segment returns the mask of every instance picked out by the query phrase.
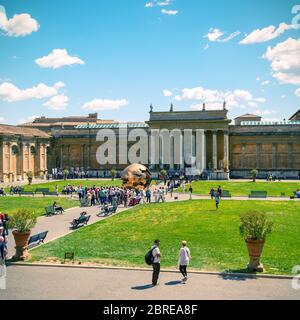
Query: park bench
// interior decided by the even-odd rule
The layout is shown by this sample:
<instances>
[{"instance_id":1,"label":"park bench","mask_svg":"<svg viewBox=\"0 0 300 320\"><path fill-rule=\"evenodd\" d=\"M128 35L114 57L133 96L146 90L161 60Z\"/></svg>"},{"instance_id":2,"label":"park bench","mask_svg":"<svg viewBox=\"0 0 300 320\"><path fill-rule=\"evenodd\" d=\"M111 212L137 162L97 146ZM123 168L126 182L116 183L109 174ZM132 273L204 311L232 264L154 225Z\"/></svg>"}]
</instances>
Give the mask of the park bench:
<instances>
[{"instance_id":1,"label":"park bench","mask_svg":"<svg viewBox=\"0 0 300 320\"><path fill-rule=\"evenodd\" d=\"M43 192L43 196L57 196L58 198L59 194L58 192L54 192L46 191L48 192Z\"/></svg>"},{"instance_id":2,"label":"park bench","mask_svg":"<svg viewBox=\"0 0 300 320\"><path fill-rule=\"evenodd\" d=\"M32 191L20 191L19 193L20 197L22 195L29 195L34 196L34 192Z\"/></svg>"},{"instance_id":3,"label":"park bench","mask_svg":"<svg viewBox=\"0 0 300 320\"><path fill-rule=\"evenodd\" d=\"M251 191L250 196L249 194L249 198L267 198L267 191Z\"/></svg>"},{"instance_id":4,"label":"park bench","mask_svg":"<svg viewBox=\"0 0 300 320\"><path fill-rule=\"evenodd\" d=\"M57 213L53 206L50 206L45 208L46 216L55 215Z\"/></svg>"},{"instance_id":5,"label":"park bench","mask_svg":"<svg viewBox=\"0 0 300 320\"><path fill-rule=\"evenodd\" d=\"M232 197L230 191L226 190L223 190L222 193L222 198L231 198Z\"/></svg>"},{"instance_id":6,"label":"park bench","mask_svg":"<svg viewBox=\"0 0 300 320\"><path fill-rule=\"evenodd\" d=\"M89 215L90 216L82 215L84 216L80 216L78 219L74 219L70 224L72 229L76 229L85 225L89 222L91 216Z\"/></svg>"},{"instance_id":7,"label":"park bench","mask_svg":"<svg viewBox=\"0 0 300 320\"><path fill-rule=\"evenodd\" d=\"M39 193L43 194L49 192L49 188L36 188L35 193Z\"/></svg>"},{"instance_id":8,"label":"park bench","mask_svg":"<svg viewBox=\"0 0 300 320\"><path fill-rule=\"evenodd\" d=\"M38 245L42 243L44 243L44 241L48 233L48 231L47 231L31 236L28 241L28 246L33 245L31 244L36 244Z\"/></svg>"}]
</instances>

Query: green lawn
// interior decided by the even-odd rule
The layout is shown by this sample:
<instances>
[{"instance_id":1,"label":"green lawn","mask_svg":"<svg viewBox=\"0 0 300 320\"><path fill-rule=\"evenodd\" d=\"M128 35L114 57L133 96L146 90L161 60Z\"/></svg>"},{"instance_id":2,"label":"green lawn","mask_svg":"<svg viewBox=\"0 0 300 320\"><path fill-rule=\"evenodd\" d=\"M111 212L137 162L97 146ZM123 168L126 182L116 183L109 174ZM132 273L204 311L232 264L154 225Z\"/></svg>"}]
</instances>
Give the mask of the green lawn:
<instances>
[{"instance_id":1,"label":"green lawn","mask_svg":"<svg viewBox=\"0 0 300 320\"><path fill-rule=\"evenodd\" d=\"M67 198L45 197L35 197L37 198L29 197L22 197L16 196L14 197L0 197L0 212L11 214L22 208L28 209L35 212L39 215L45 214L45 207L53 205L54 200L61 206L65 209L78 206L78 201Z\"/></svg>"},{"instance_id":2,"label":"green lawn","mask_svg":"<svg viewBox=\"0 0 300 320\"><path fill-rule=\"evenodd\" d=\"M100 186L121 186L122 182L120 179L115 179L114 181L110 180L100 180L87 179L83 180L65 180L67 181L62 180L45 183L39 184L25 185L24 188L25 191L34 191L38 188L49 188L50 191L55 191L55 187L57 184L59 191L60 192L61 192L64 186L69 185L75 186L92 187L93 185ZM9 191L9 187L8 190L6 187L6 191Z\"/></svg>"},{"instance_id":3,"label":"green lawn","mask_svg":"<svg viewBox=\"0 0 300 320\"><path fill-rule=\"evenodd\" d=\"M267 191L269 196L281 196L281 193L285 193L285 196L289 197L289 196L293 195L293 192L300 188L300 181L296 182L265 182L259 181L255 182L249 181L245 182L223 181L198 181L192 183L193 187L193 193L201 195L209 195L209 192L212 187L216 189L221 185L222 189L230 191L232 196L248 196L251 191Z\"/></svg>"},{"instance_id":4,"label":"green lawn","mask_svg":"<svg viewBox=\"0 0 300 320\"><path fill-rule=\"evenodd\" d=\"M245 244L239 233L239 217L241 213L251 209L260 210L267 213L270 219L274 221L274 230L267 240L262 261L266 268L266 273L281 274L290 274L293 267L300 264L300 204L295 202L239 201L222 201L218 213L215 209L213 201L205 200L197 200L175 203L156 204L139 206L111 218L89 226L55 241L37 248L32 251L33 256L32 261L44 260L62 260L65 252L74 252L76 260L80 261L114 265L122 265L145 266L144 256L155 238L161 239L162 267L176 267L177 261L177 254L182 240L187 240L192 254L191 268L207 270L242 272L247 265L248 257Z\"/></svg>"}]
</instances>

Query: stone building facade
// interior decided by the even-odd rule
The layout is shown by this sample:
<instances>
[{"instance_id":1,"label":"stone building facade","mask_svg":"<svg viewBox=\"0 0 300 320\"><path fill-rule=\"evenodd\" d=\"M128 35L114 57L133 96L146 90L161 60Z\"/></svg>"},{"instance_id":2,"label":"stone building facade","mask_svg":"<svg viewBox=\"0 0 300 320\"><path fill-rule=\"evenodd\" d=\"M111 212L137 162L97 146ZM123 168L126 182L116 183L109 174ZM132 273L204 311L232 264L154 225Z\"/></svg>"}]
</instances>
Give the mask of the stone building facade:
<instances>
[{"instance_id":1,"label":"stone building facade","mask_svg":"<svg viewBox=\"0 0 300 320\"><path fill-rule=\"evenodd\" d=\"M49 146L50 136L42 131L36 129L5 125L0 125L0 181L8 183L8 182L12 183L17 181L26 180L26 172L32 172L35 177L45 177L48 171L47 166L47 147Z\"/></svg>"},{"instance_id":2,"label":"stone building facade","mask_svg":"<svg viewBox=\"0 0 300 320\"><path fill-rule=\"evenodd\" d=\"M251 169L257 169L261 178L270 173L281 178L297 178L300 171L300 110L293 115L290 120L279 122L262 122L260 117L248 114L236 118L234 124L227 116L228 112L224 106L223 110L206 110L204 105L203 110L195 111L173 111L173 105L168 112L154 112L151 106L149 120L145 122L131 122L125 124L110 120L100 120L96 113L85 117L48 118L42 117L35 120L32 124L28 123L19 127L3 126L0 142L1 150L0 179L12 181L24 178L25 173L29 170L34 172L35 176L42 176L48 173L60 171L66 168L72 171L88 171L90 176L102 177L113 168L119 171L123 170L128 164L127 150L131 150L141 140L135 137L136 131L144 132L146 136L143 148L137 151L137 157L147 154L146 159L140 161L148 165L154 174L164 169L172 173L181 172L194 175L202 174L212 179L243 178L250 177ZM104 163L100 164L97 158L97 150L106 143L110 135L115 137L115 142L116 148L116 163ZM102 140L96 139L100 131L109 133ZM169 132L169 143L165 144L164 134ZM190 157L193 161L193 165L186 159ZM168 155L167 162L164 154ZM30 152L32 146L35 151ZM25 130L36 130L29 132ZM179 156L176 152L180 150Z\"/></svg>"}]
</instances>

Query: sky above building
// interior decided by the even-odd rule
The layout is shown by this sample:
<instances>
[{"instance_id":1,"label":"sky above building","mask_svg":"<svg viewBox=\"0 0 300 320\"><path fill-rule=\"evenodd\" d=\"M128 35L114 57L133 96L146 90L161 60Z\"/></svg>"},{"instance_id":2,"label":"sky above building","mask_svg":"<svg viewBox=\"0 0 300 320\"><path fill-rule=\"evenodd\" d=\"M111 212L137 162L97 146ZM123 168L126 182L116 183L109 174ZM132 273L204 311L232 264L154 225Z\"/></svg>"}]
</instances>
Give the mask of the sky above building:
<instances>
[{"instance_id":1,"label":"sky above building","mask_svg":"<svg viewBox=\"0 0 300 320\"><path fill-rule=\"evenodd\" d=\"M71 1L51 0L0 0L0 123L17 124L29 121L34 117L43 115L51 117L74 115L83 115L98 111L100 118L127 121L148 121L149 105L153 105L154 111L167 111L172 102L175 110L198 110L205 102L207 109L221 109L225 100L231 118L246 113L258 114L268 121L275 121L290 117L300 106L300 1L284 0L206 0L108 0L75 0Z\"/></svg>"}]
</instances>

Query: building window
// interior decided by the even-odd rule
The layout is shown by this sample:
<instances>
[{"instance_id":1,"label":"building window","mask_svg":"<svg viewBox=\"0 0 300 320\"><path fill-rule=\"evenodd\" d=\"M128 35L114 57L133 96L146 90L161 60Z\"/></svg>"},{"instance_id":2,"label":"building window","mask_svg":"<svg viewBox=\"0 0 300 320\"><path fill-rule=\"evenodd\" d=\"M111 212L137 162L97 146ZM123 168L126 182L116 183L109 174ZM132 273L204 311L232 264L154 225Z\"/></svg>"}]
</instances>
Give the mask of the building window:
<instances>
[{"instance_id":1,"label":"building window","mask_svg":"<svg viewBox=\"0 0 300 320\"><path fill-rule=\"evenodd\" d=\"M19 154L19 150L17 146L15 145L13 145L12 148L12 155L18 155Z\"/></svg>"},{"instance_id":2,"label":"building window","mask_svg":"<svg viewBox=\"0 0 300 320\"><path fill-rule=\"evenodd\" d=\"M31 155L36 155L36 149L33 145L32 147L31 145L30 150Z\"/></svg>"}]
</instances>

